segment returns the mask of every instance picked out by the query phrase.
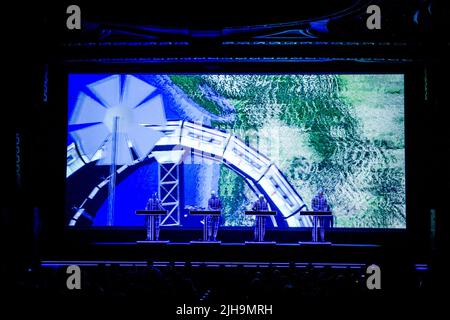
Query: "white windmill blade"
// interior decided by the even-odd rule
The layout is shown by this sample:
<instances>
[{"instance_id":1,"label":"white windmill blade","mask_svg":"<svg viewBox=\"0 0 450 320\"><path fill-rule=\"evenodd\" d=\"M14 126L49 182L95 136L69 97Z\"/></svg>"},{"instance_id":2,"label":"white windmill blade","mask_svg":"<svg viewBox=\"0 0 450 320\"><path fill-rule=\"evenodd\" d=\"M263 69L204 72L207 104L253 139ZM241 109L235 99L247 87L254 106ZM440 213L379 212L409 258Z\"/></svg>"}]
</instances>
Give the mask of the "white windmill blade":
<instances>
[{"instance_id":1,"label":"white windmill blade","mask_svg":"<svg viewBox=\"0 0 450 320\"><path fill-rule=\"evenodd\" d=\"M128 108L134 108L140 104L147 97L157 89L146 82L135 77L130 75L126 75L124 84L123 88L122 105Z\"/></svg>"},{"instance_id":2,"label":"white windmill blade","mask_svg":"<svg viewBox=\"0 0 450 320\"><path fill-rule=\"evenodd\" d=\"M90 123L103 122L107 109L98 102L89 96L82 92L78 96L77 102L75 106L74 111L71 117L69 124L85 124Z\"/></svg>"},{"instance_id":3,"label":"white windmill blade","mask_svg":"<svg viewBox=\"0 0 450 320\"><path fill-rule=\"evenodd\" d=\"M121 84L119 75L114 75L95 82L87 86L105 106L109 108L114 107L120 104L121 90Z\"/></svg>"},{"instance_id":4,"label":"white windmill blade","mask_svg":"<svg viewBox=\"0 0 450 320\"><path fill-rule=\"evenodd\" d=\"M134 161L129 144L135 149L139 159L143 159L153 148L155 144L164 134L147 127L140 126L140 124L161 125L166 125L166 118L162 96L158 94L147 101L144 100L155 92L156 88L142 80L131 75L125 75L123 89L121 91L121 75L113 75L93 83L87 86L101 103L82 92L78 95L78 100L72 117L71 124L86 124L96 122L102 122L100 127L93 126L80 129L72 133L75 140L91 160L98 150L102 147L101 157L97 164L102 165L110 165L112 160L112 132L116 130L116 165L130 164ZM118 127L113 126L117 118Z\"/></svg>"},{"instance_id":5,"label":"white windmill blade","mask_svg":"<svg viewBox=\"0 0 450 320\"><path fill-rule=\"evenodd\" d=\"M142 159L146 157L154 147L156 143L164 134L158 131L135 124L129 126L127 131L127 135L130 140L134 150L135 150L139 158Z\"/></svg>"},{"instance_id":6,"label":"white windmill blade","mask_svg":"<svg viewBox=\"0 0 450 320\"><path fill-rule=\"evenodd\" d=\"M137 123L142 124L159 125L163 125L167 122L165 114L163 100L161 95L158 95L147 101L133 109L132 108L133 117Z\"/></svg>"},{"instance_id":7,"label":"white windmill blade","mask_svg":"<svg viewBox=\"0 0 450 320\"><path fill-rule=\"evenodd\" d=\"M120 165L129 164L133 162L131 151L128 146L127 138L125 133L117 133L116 136L117 141L116 146L117 146L116 153L116 159L115 164ZM113 149L112 138L112 133L108 140L102 149L102 156L98 163L96 164L101 165L111 165L112 163L111 161Z\"/></svg>"},{"instance_id":8,"label":"white windmill blade","mask_svg":"<svg viewBox=\"0 0 450 320\"><path fill-rule=\"evenodd\" d=\"M76 131L70 133L75 141L77 141L82 153L83 153L91 160L95 154L99 149L108 137L110 133L108 129L104 123L99 123L91 126L85 127Z\"/></svg>"}]
</instances>

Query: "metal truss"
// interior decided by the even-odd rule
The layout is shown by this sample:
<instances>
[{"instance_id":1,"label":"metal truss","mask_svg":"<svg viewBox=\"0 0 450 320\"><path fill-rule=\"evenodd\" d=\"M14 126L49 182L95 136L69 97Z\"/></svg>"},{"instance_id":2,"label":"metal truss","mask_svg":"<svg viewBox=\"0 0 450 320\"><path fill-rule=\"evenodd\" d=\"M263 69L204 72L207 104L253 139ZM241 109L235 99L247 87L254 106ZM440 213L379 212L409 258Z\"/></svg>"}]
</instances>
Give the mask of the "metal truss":
<instances>
[{"instance_id":1,"label":"metal truss","mask_svg":"<svg viewBox=\"0 0 450 320\"><path fill-rule=\"evenodd\" d=\"M161 200L161 203L164 209L168 210L168 213L161 222L162 226L180 226L180 207L179 172L179 163L158 163L159 196Z\"/></svg>"}]
</instances>

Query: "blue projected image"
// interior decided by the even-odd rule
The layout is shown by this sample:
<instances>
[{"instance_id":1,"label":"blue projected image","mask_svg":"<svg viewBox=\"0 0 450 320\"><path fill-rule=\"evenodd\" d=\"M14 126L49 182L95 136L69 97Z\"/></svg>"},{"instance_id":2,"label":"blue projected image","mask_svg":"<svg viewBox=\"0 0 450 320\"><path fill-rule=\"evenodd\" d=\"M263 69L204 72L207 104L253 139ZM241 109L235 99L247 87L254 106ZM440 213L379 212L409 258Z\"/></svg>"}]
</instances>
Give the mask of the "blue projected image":
<instances>
[{"instance_id":1,"label":"blue projected image","mask_svg":"<svg viewBox=\"0 0 450 320\"><path fill-rule=\"evenodd\" d=\"M274 228L310 227L311 218L299 216L299 211L311 209L311 201L319 190L323 190L335 218L335 227L406 228L404 144L404 76L397 74L372 75L309 74L69 74L68 113L66 218L68 226L144 226L144 217L135 215L135 211L144 209L151 194L157 192L168 214L162 221L163 226L201 227L201 218L188 215L188 210L206 208L211 191L215 191L222 200L222 225L232 227L253 226L253 217L244 215L259 194L263 194L277 214L268 221Z\"/></svg>"}]
</instances>

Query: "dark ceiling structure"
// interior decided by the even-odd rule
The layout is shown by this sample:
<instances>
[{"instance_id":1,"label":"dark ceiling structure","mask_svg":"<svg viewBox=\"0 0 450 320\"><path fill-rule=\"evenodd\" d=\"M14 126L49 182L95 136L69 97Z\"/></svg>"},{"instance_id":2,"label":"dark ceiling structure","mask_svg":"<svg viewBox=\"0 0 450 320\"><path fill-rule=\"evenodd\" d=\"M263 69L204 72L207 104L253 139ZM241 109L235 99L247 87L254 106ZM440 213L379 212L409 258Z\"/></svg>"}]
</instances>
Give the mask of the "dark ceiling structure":
<instances>
[{"instance_id":1,"label":"dark ceiling structure","mask_svg":"<svg viewBox=\"0 0 450 320\"><path fill-rule=\"evenodd\" d=\"M297 4L292 2L243 7L231 2L199 5L190 4L158 3L155 7L145 2L138 4L109 3L101 5L96 2L83 2L79 4L81 12L81 30L70 30L66 29L67 4L54 4L36 9L41 13L33 16L35 20L32 32L46 35L50 44L88 46L107 44L118 46L133 43L180 43L240 43L244 42L257 43L334 42L341 41L345 42L412 43L426 42L431 40L430 35L446 33L443 20L436 19L438 9L432 0L396 0L392 1L380 0L349 0L335 1L317 0ZM369 29L366 24L373 11L367 8L376 5L380 10L381 24L379 29Z\"/></svg>"},{"instance_id":2,"label":"dark ceiling structure","mask_svg":"<svg viewBox=\"0 0 450 320\"><path fill-rule=\"evenodd\" d=\"M69 30L66 26L68 2L37 7L30 21L33 26L27 33L30 43L41 49L33 58L45 63L53 61L90 61L114 59L126 62L147 62L151 59L182 59L196 57L238 58L257 57L300 59L307 61L319 59L354 59L364 62L380 61L401 63L415 61L419 62L432 56L439 58L448 46L445 19L439 19L440 10L433 0L347 0L337 1L317 0L298 4L293 2L251 5L245 6L231 2L202 4L185 3L181 4L160 2L154 5L149 3L113 3L83 2L78 3L81 13L81 30ZM380 9L380 29L369 29L367 23L373 13L373 5Z\"/></svg>"},{"instance_id":3,"label":"dark ceiling structure","mask_svg":"<svg viewBox=\"0 0 450 320\"><path fill-rule=\"evenodd\" d=\"M334 1L319 0L307 2L303 5L290 2L245 7L231 3L197 5L191 4L168 4L160 3L154 7L143 2L135 5L114 4L100 5L91 2L79 4L82 14L82 27L80 32L64 31L65 23L61 23L66 16L58 14L65 9L62 5L48 7L45 25L50 32L58 31L62 41L109 41L113 42L152 41L187 41L199 38L213 38L224 41L274 40L278 41L305 40L328 41L334 40L351 41L414 41L440 27L434 24L431 13L435 10L433 0L424 0L409 1L403 0L387 1L365 0L352 0ZM380 9L382 23L380 30L371 30L366 27L366 22L369 16L368 8L376 4Z\"/></svg>"}]
</instances>

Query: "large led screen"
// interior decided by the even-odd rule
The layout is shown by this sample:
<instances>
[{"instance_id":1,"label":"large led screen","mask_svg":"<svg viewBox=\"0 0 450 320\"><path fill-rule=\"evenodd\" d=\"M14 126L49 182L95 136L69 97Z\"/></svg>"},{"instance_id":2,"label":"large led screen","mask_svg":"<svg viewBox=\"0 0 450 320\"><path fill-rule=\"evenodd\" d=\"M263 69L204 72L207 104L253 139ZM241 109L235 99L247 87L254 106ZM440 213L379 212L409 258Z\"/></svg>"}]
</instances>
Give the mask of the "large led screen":
<instances>
[{"instance_id":1,"label":"large led screen","mask_svg":"<svg viewBox=\"0 0 450 320\"><path fill-rule=\"evenodd\" d=\"M406 228L405 181L404 88L404 75L397 74L68 74L68 122L66 192L66 220L68 226L144 226L144 217L135 214L136 210L144 209L151 194L156 192L168 214L162 221L162 226L185 227L200 227L203 219L189 215L189 210L206 208L211 191L216 191L222 202L221 225L232 227L253 226L253 218L244 214L261 193L278 214L268 221L275 228L310 227L310 218L301 216L298 212L311 210L311 201L321 189L334 216L334 227L371 228Z\"/></svg>"}]
</instances>

